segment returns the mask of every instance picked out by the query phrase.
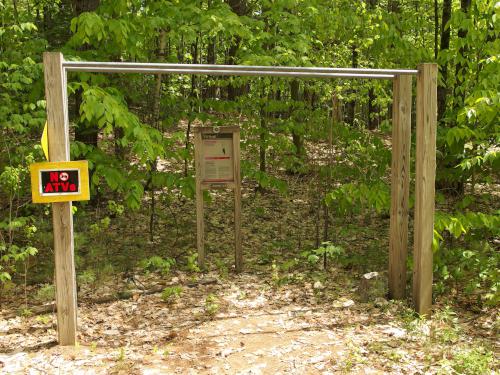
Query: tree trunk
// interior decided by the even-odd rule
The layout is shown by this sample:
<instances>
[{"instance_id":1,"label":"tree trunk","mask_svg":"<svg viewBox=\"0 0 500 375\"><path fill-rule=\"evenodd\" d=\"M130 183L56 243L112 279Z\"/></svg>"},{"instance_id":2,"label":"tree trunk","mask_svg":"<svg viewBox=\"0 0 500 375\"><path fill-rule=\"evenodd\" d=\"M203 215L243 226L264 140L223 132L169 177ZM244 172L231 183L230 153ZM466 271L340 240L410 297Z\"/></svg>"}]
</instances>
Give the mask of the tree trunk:
<instances>
[{"instance_id":1,"label":"tree trunk","mask_svg":"<svg viewBox=\"0 0 500 375\"><path fill-rule=\"evenodd\" d=\"M122 128L118 126L114 126L113 130L114 146L114 152L116 157L121 160L125 159L125 148L120 144L120 140L123 138L124 134L123 128Z\"/></svg>"},{"instance_id":2,"label":"tree trunk","mask_svg":"<svg viewBox=\"0 0 500 375\"><path fill-rule=\"evenodd\" d=\"M214 38L210 38L208 43L207 50L207 64L216 64L216 41L215 36ZM204 97L208 99L215 99L216 97L216 87L217 86L213 85L207 87ZM209 79L208 77L207 80Z\"/></svg>"},{"instance_id":3,"label":"tree trunk","mask_svg":"<svg viewBox=\"0 0 500 375\"><path fill-rule=\"evenodd\" d=\"M241 38L238 36L234 36L229 47L227 57L227 64L231 65L235 65L237 62L236 56L240 46ZM227 2L234 13L240 17L246 15L248 11L246 0L227 0ZM227 87L227 96L228 100L232 101L242 94L242 86L236 86L231 83Z\"/></svg>"},{"instance_id":4,"label":"tree trunk","mask_svg":"<svg viewBox=\"0 0 500 375\"><path fill-rule=\"evenodd\" d=\"M393 13L400 13L400 4L399 0L389 0L388 3L388 7L390 12Z\"/></svg>"},{"instance_id":5,"label":"tree trunk","mask_svg":"<svg viewBox=\"0 0 500 375\"><path fill-rule=\"evenodd\" d=\"M454 89L454 108L460 108L463 104L465 97L465 87L461 87L465 84L464 83L465 74L464 69L463 59L459 59L459 60L456 66L455 75L456 79ZM469 13L471 4L471 0L461 0L461 10L466 16L466 18L469 18ZM460 27L457 35L459 39L465 39L467 36L467 32L468 32L466 28ZM463 58L468 49L466 45L460 47L458 55Z\"/></svg>"},{"instance_id":6,"label":"tree trunk","mask_svg":"<svg viewBox=\"0 0 500 375\"><path fill-rule=\"evenodd\" d=\"M153 108L154 118L153 116L154 125L156 129L161 130L161 113L160 108L161 96L162 74L158 74L156 77L156 82L154 94ZM151 198L149 232L150 241L153 242L154 238L155 216L156 201L155 200L155 189L152 183L151 186ZM160 62L164 60L165 51L166 45L166 34L165 30L161 30L159 40L158 58ZM152 174L157 171L157 158L151 162L151 181L152 179Z\"/></svg>"},{"instance_id":7,"label":"tree trunk","mask_svg":"<svg viewBox=\"0 0 500 375\"><path fill-rule=\"evenodd\" d=\"M217 37L209 37L207 46L206 63L209 64L216 64L216 58L217 54L216 47L216 43ZM208 86L208 82L212 79L209 75L207 78L207 84L203 91L203 99L216 99L216 85ZM212 1L208 0L207 3L208 9L212 9Z\"/></svg>"},{"instance_id":8,"label":"tree trunk","mask_svg":"<svg viewBox=\"0 0 500 375\"><path fill-rule=\"evenodd\" d=\"M100 0L73 0L72 2L72 6L76 17L77 16L78 16L85 12L91 12L95 11L98 7L100 2Z\"/></svg>"},{"instance_id":9,"label":"tree trunk","mask_svg":"<svg viewBox=\"0 0 500 375\"><path fill-rule=\"evenodd\" d=\"M182 33L180 39L178 46L177 44L177 59L179 63L183 63L184 61L184 37Z\"/></svg>"},{"instance_id":10,"label":"tree trunk","mask_svg":"<svg viewBox=\"0 0 500 375\"><path fill-rule=\"evenodd\" d=\"M378 128L379 122L379 113L380 109L378 105L375 104L376 100L375 92L373 87L370 87L368 93L369 98L368 103L368 129L373 130Z\"/></svg>"},{"instance_id":11,"label":"tree trunk","mask_svg":"<svg viewBox=\"0 0 500 375\"><path fill-rule=\"evenodd\" d=\"M439 48L438 42L439 32L439 26L438 5L438 0L434 0L434 58L437 60Z\"/></svg>"},{"instance_id":12,"label":"tree trunk","mask_svg":"<svg viewBox=\"0 0 500 375\"><path fill-rule=\"evenodd\" d=\"M154 126L158 129L160 129L161 125L160 98L161 100L161 88L163 76L162 74L156 74L156 80L154 94L153 107L154 119L153 117ZM159 49L158 50L158 59L160 62L164 61L166 45L166 34L165 30L161 30L158 42Z\"/></svg>"},{"instance_id":13,"label":"tree trunk","mask_svg":"<svg viewBox=\"0 0 500 375\"><path fill-rule=\"evenodd\" d=\"M340 100L337 93L335 91L332 98L332 113L334 124L337 124L341 122L342 118L342 108ZM332 142L331 140L330 143Z\"/></svg>"},{"instance_id":14,"label":"tree trunk","mask_svg":"<svg viewBox=\"0 0 500 375\"><path fill-rule=\"evenodd\" d=\"M266 113L261 106L260 115L260 122L259 145L259 170L262 172L266 172L266 152L267 134Z\"/></svg>"},{"instance_id":15,"label":"tree trunk","mask_svg":"<svg viewBox=\"0 0 500 375\"><path fill-rule=\"evenodd\" d=\"M441 32L440 51L445 51L449 49L450 43L450 29L447 25L451 17L451 10L452 0L444 0L443 5L441 27ZM437 89L438 111L438 121L442 120L446 109L446 98L448 93L447 84L447 77L448 69L446 61L445 63L441 65L441 77L442 85L439 85Z\"/></svg>"},{"instance_id":16,"label":"tree trunk","mask_svg":"<svg viewBox=\"0 0 500 375\"><path fill-rule=\"evenodd\" d=\"M303 160L305 156L305 150L303 136L294 128L292 128L292 137L293 143L295 147L295 154L297 161L294 166L294 172L296 172L300 169ZM300 85L298 80L292 80L290 84L290 88L291 98L293 102L297 102L301 101L300 90ZM292 114L290 110L289 118ZM294 121L295 124L299 121Z\"/></svg>"},{"instance_id":17,"label":"tree trunk","mask_svg":"<svg viewBox=\"0 0 500 375\"><path fill-rule=\"evenodd\" d=\"M14 15L14 17L16 24L19 24L19 15L17 7L17 2L16 0L12 0Z\"/></svg>"},{"instance_id":18,"label":"tree trunk","mask_svg":"<svg viewBox=\"0 0 500 375\"><path fill-rule=\"evenodd\" d=\"M198 46L199 38L197 37L191 47L191 52L193 59L193 63L196 64L198 63L198 50L199 50ZM191 96L193 96L196 91L197 81L197 75L192 74L194 75L191 75Z\"/></svg>"},{"instance_id":19,"label":"tree trunk","mask_svg":"<svg viewBox=\"0 0 500 375\"><path fill-rule=\"evenodd\" d=\"M237 61L236 59L236 55L239 48L239 44L241 40L239 37L234 37L232 41L228 51L226 63L229 65L235 65ZM241 93L241 87L236 86L231 82L227 87L227 100L234 101Z\"/></svg>"},{"instance_id":20,"label":"tree trunk","mask_svg":"<svg viewBox=\"0 0 500 375\"><path fill-rule=\"evenodd\" d=\"M98 142L98 134L99 130L97 124L92 124L85 121L81 121L78 115L75 130L75 140L97 148ZM93 12L99 7L99 0L83 0L81 1L73 0L73 9L76 17L85 12ZM83 91L80 89L75 92L76 113L78 114L80 106L82 102L82 97ZM83 51L89 49L89 45L85 45L78 49Z\"/></svg>"},{"instance_id":21,"label":"tree trunk","mask_svg":"<svg viewBox=\"0 0 500 375\"><path fill-rule=\"evenodd\" d=\"M355 115L355 111L356 101L353 97L355 93L355 89L351 89L347 92L349 92L349 96L352 96L347 100L349 100L346 104L346 122L351 125L355 124L354 123ZM358 66L358 54L357 47L354 43L352 46L352 67L355 68Z\"/></svg>"},{"instance_id":22,"label":"tree trunk","mask_svg":"<svg viewBox=\"0 0 500 375\"><path fill-rule=\"evenodd\" d=\"M456 109L462 104L461 100L463 93L461 90L464 83L464 78L459 75L462 74L463 65L460 61L455 68L455 84L453 88L446 87L447 73L447 65L443 66L442 73L442 77L445 87L438 86L438 119L443 119L447 106ZM449 174L449 177L443 179L438 173L436 184L439 189L444 189L447 193L461 196L464 191L466 176L456 173L456 159L453 157L447 157L445 153L444 158L439 158L437 170ZM450 31L449 26L446 30L446 24L449 20L451 16L451 9L452 7L451 0L445 0L443 4L443 16L441 28L442 32L441 43L441 51L449 50L450 40ZM461 0L461 11L467 15L471 4L471 0ZM459 28L457 35L458 38L465 38L467 34L467 29ZM458 55L460 56L465 53L465 47L460 47ZM447 96L450 97L447 104ZM455 124L451 123L449 125L453 126Z\"/></svg>"}]
</instances>

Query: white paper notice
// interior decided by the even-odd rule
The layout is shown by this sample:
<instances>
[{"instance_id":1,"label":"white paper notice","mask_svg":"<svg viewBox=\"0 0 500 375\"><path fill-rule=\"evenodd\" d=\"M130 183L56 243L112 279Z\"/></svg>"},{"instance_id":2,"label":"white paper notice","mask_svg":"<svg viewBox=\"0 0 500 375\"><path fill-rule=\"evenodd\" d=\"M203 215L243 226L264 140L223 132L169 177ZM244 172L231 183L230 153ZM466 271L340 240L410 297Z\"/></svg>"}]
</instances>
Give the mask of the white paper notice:
<instances>
[{"instance_id":1,"label":"white paper notice","mask_svg":"<svg viewBox=\"0 0 500 375\"><path fill-rule=\"evenodd\" d=\"M231 133L224 133L220 134L202 134L202 140L203 144L202 151L202 161L203 165L202 172L202 181L210 183L211 182L231 182L234 180L233 161L233 141Z\"/></svg>"}]
</instances>

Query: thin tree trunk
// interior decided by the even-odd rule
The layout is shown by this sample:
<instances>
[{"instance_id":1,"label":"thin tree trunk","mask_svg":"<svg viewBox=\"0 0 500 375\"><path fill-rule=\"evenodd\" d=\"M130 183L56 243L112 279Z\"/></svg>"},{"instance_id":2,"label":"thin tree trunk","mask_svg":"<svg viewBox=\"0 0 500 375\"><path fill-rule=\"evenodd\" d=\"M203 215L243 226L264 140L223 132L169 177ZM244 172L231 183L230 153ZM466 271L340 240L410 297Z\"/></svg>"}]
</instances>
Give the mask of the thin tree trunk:
<instances>
[{"instance_id":1,"label":"thin tree trunk","mask_svg":"<svg viewBox=\"0 0 500 375\"><path fill-rule=\"evenodd\" d=\"M459 57L463 57L458 62L456 66L455 75L456 79L454 89L454 107L458 108L462 106L465 98L465 93L464 80L465 76L463 60L464 55L467 51L467 46L461 46L459 49ZM471 0L461 0L461 12L465 14L468 19L471 4ZM457 35L459 39L466 39L468 31L467 28L460 27Z\"/></svg>"},{"instance_id":2,"label":"thin tree trunk","mask_svg":"<svg viewBox=\"0 0 500 375\"><path fill-rule=\"evenodd\" d=\"M207 55L206 53L207 58L206 63L209 64L216 64L216 36L208 38L207 51ZM215 85L208 86L208 82L212 79L208 75L207 79L207 83L206 88L203 93L203 99L216 99L216 89ZM208 0L207 3L208 9L212 9L212 1Z\"/></svg>"},{"instance_id":3,"label":"thin tree trunk","mask_svg":"<svg viewBox=\"0 0 500 375\"><path fill-rule=\"evenodd\" d=\"M215 36L214 38L210 38L207 48L207 63L210 64L216 64L216 41ZM216 89L215 85L212 85L207 87L205 98L214 99L216 98ZM207 80L209 79L208 77Z\"/></svg>"},{"instance_id":4,"label":"thin tree trunk","mask_svg":"<svg viewBox=\"0 0 500 375\"><path fill-rule=\"evenodd\" d=\"M329 123L328 142L328 149L327 170L325 186L322 204L323 204L324 224L324 232L323 241L325 242L330 241L330 236L329 232L330 224L330 217L329 208L324 198L325 198L326 194L330 192L332 188L332 171L334 160L333 133L334 128L341 120L341 113L339 112L340 106L338 95L334 92L332 96L332 109ZM324 269L327 270L327 263L326 252L323 261Z\"/></svg>"},{"instance_id":5,"label":"thin tree trunk","mask_svg":"<svg viewBox=\"0 0 500 375\"><path fill-rule=\"evenodd\" d=\"M439 26L438 5L438 0L434 0L434 58L437 60L439 49L438 41L439 33Z\"/></svg>"},{"instance_id":6,"label":"thin tree trunk","mask_svg":"<svg viewBox=\"0 0 500 375\"><path fill-rule=\"evenodd\" d=\"M315 218L315 247L317 250L320 246L321 241L320 238L320 225L321 219L320 215L321 205L321 195L320 188L320 183L316 183L316 194L317 196L312 198L316 201ZM319 170L319 166L317 166L318 168Z\"/></svg>"},{"instance_id":7,"label":"thin tree trunk","mask_svg":"<svg viewBox=\"0 0 500 375\"><path fill-rule=\"evenodd\" d=\"M377 128L379 124L379 109L378 105L375 104L376 100L375 91L373 87L370 87L368 91L368 129L373 130Z\"/></svg>"},{"instance_id":8,"label":"thin tree trunk","mask_svg":"<svg viewBox=\"0 0 500 375\"><path fill-rule=\"evenodd\" d=\"M389 0L388 4L389 10L392 13L400 13L400 5L399 0Z\"/></svg>"},{"instance_id":9,"label":"thin tree trunk","mask_svg":"<svg viewBox=\"0 0 500 375\"><path fill-rule=\"evenodd\" d=\"M186 131L185 144L185 148L186 152L189 148L190 142L190 137L192 121L192 117L190 116L188 120L187 128ZM188 159L189 158L185 157L184 162L184 176L187 177L188 175Z\"/></svg>"},{"instance_id":10,"label":"thin tree trunk","mask_svg":"<svg viewBox=\"0 0 500 375\"><path fill-rule=\"evenodd\" d=\"M228 51L226 63L229 65L236 65L236 55L239 48L239 44L241 39L235 36L230 46ZM234 101L241 93L241 87L235 86L231 81L227 87L227 97L229 101Z\"/></svg>"},{"instance_id":11,"label":"thin tree trunk","mask_svg":"<svg viewBox=\"0 0 500 375\"><path fill-rule=\"evenodd\" d=\"M115 155L118 159L123 160L125 157L125 151L124 147L120 144L120 140L123 138L124 134L123 128L122 128L118 126L114 126L113 130L114 146L114 151Z\"/></svg>"},{"instance_id":12,"label":"thin tree trunk","mask_svg":"<svg viewBox=\"0 0 500 375\"><path fill-rule=\"evenodd\" d=\"M192 46L192 50L193 62L194 64L198 63L198 40L199 42L198 36ZM194 93L196 89L196 83L197 83L196 79L196 75L193 74L191 77L191 89L192 93Z\"/></svg>"},{"instance_id":13,"label":"thin tree trunk","mask_svg":"<svg viewBox=\"0 0 500 375\"><path fill-rule=\"evenodd\" d=\"M156 82L154 94L153 110L154 116L154 125L156 129L161 130L161 114L160 107L162 79L163 75L159 73L156 77ZM155 187L151 182L151 190L150 188L151 196L150 217L149 234L151 243L154 239L155 215L156 204L155 197ZM166 34L165 30L161 30L159 40L159 49L158 56L160 61L163 61L164 59L166 44ZM157 171L158 164L158 160L156 158L152 161L151 170L151 180L152 178L152 174Z\"/></svg>"},{"instance_id":14,"label":"thin tree trunk","mask_svg":"<svg viewBox=\"0 0 500 375\"><path fill-rule=\"evenodd\" d=\"M188 119L188 124L186 132L185 143L186 156L184 159L184 176L187 177L188 175L188 152L190 145L190 137L193 118L192 114L196 112L200 113L200 108L199 104L195 109L195 104L200 101L196 100L196 101L191 102L191 113ZM199 99L199 93L196 89L196 81L194 80L195 76L193 74L192 79L191 93L190 96L192 100ZM199 38L198 36L193 47L193 59L194 63L198 63L198 52L199 48L198 46L198 42L201 38L201 34ZM201 53L200 55L200 61L201 59Z\"/></svg>"},{"instance_id":15,"label":"thin tree trunk","mask_svg":"<svg viewBox=\"0 0 500 375\"><path fill-rule=\"evenodd\" d=\"M79 109L82 102L82 97L83 91L80 89L75 92L75 102L76 106L75 110L78 120L76 121L75 134L75 140L97 148L98 144L98 134L99 130L97 124L91 124L86 121L81 121L79 118ZM93 12L99 7L99 0L87 0L81 1L73 0L73 8L76 16L78 16L85 12ZM87 44L79 49L83 51L90 49Z\"/></svg>"},{"instance_id":16,"label":"thin tree trunk","mask_svg":"<svg viewBox=\"0 0 500 375\"><path fill-rule=\"evenodd\" d=\"M346 104L346 122L351 125L354 125L356 100L353 98L355 91L355 90L350 88L349 93L351 97L347 103ZM354 43L352 46L352 67L355 68L358 66L358 54L357 47Z\"/></svg>"},{"instance_id":17,"label":"thin tree trunk","mask_svg":"<svg viewBox=\"0 0 500 375\"><path fill-rule=\"evenodd\" d=\"M267 133L266 114L263 108L260 112L260 123L259 146L259 170L262 172L266 172L266 144L267 140L266 133Z\"/></svg>"},{"instance_id":18,"label":"thin tree trunk","mask_svg":"<svg viewBox=\"0 0 500 375\"><path fill-rule=\"evenodd\" d=\"M237 62L236 56L240 46L241 40L240 36L234 36L232 40L228 52L227 57L227 64L231 65L235 65ZM248 11L246 0L227 0L230 7L233 12L240 17L246 15ZM230 83L227 88L227 94L228 100L234 101L238 96L242 94L242 87L235 86Z\"/></svg>"},{"instance_id":19,"label":"thin tree trunk","mask_svg":"<svg viewBox=\"0 0 500 375\"><path fill-rule=\"evenodd\" d=\"M301 168L302 162L305 157L305 150L303 136L294 128L292 128L292 140L295 147L295 155L297 159L292 172L296 172ZM297 102L301 101L300 90L300 85L298 80L292 80L290 84L290 88L291 98L293 102ZM291 115L291 110L287 116L290 117ZM295 120L294 123L298 123Z\"/></svg>"},{"instance_id":20,"label":"thin tree trunk","mask_svg":"<svg viewBox=\"0 0 500 375\"><path fill-rule=\"evenodd\" d=\"M341 122L342 118L342 108L340 100L337 93L333 93L332 104L332 108L333 114L334 124L338 124Z\"/></svg>"},{"instance_id":21,"label":"thin tree trunk","mask_svg":"<svg viewBox=\"0 0 500 375\"><path fill-rule=\"evenodd\" d=\"M178 46L177 44L177 58L179 63L183 63L184 61L184 36L182 33L180 39Z\"/></svg>"},{"instance_id":22,"label":"thin tree trunk","mask_svg":"<svg viewBox=\"0 0 500 375\"><path fill-rule=\"evenodd\" d=\"M16 0L12 0L14 13L14 17L16 24L19 24L19 16L17 6L17 2Z\"/></svg>"},{"instance_id":23,"label":"thin tree trunk","mask_svg":"<svg viewBox=\"0 0 500 375\"><path fill-rule=\"evenodd\" d=\"M451 12L452 0L444 0L443 5L441 25L441 30L440 51L448 51L450 44L450 27L447 25L451 17ZM448 71L448 67L446 62L441 65L441 77L442 85L439 85L437 89L438 111L438 121L443 119L446 108L446 102L448 91L447 85Z\"/></svg>"}]
</instances>

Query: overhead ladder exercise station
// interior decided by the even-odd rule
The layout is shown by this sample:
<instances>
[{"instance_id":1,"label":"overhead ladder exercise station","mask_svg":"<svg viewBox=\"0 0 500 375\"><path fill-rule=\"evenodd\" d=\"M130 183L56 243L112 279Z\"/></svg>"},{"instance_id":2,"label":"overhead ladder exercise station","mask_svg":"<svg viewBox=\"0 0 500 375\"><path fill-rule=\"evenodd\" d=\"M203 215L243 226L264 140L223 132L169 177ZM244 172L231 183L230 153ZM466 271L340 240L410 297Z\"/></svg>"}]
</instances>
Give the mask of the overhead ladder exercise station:
<instances>
[{"instance_id":1,"label":"overhead ladder exercise station","mask_svg":"<svg viewBox=\"0 0 500 375\"><path fill-rule=\"evenodd\" d=\"M420 314L430 315L432 303L432 249L435 191L437 99L437 64L420 64L416 70L400 69L381 69L294 67L181 64L66 61L60 52L48 52L43 54L47 113L49 153L51 162L69 161L69 126L67 88L67 72L171 74L199 74L221 76L243 76L336 79L384 79L393 81L391 192L388 277L390 298L401 299L405 297L407 267L410 172L411 123L412 101L412 77L416 75L416 147L413 270L413 301L416 311ZM58 335L59 345L76 345L77 308L73 229L71 202L52 202L53 217ZM238 258L238 267L241 268L242 259Z\"/></svg>"}]
</instances>

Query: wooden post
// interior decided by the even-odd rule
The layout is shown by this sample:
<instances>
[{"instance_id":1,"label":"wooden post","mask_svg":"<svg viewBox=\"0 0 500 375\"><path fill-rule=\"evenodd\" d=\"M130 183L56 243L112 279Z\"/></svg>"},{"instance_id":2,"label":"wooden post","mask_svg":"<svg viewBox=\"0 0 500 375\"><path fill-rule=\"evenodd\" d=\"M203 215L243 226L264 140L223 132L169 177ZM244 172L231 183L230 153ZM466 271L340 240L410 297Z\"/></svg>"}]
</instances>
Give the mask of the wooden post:
<instances>
[{"instance_id":1,"label":"wooden post","mask_svg":"<svg viewBox=\"0 0 500 375\"><path fill-rule=\"evenodd\" d=\"M196 204L197 226L197 240L198 262L199 269L204 269L205 267L204 233L204 208L202 184L202 163L201 150L202 144L201 131L195 128L194 137L195 160L196 180Z\"/></svg>"},{"instance_id":2,"label":"wooden post","mask_svg":"<svg viewBox=\"0 0 500 375\"><path fill-rule=\"evenodd\" d=\"M73 225L72 206L71 202L52 203L54 242L57 316L58 328L58 340L60 345L76 345L77 316L77 299L74 257ZM53 53L47 52L43 54L48 133L49 158L51 162L64 161L70 161L69 144L69 131L68 110L66 86L66 75L62 67L63 57L62 53Z\"/></svg>"},{"instance_id":3,"label":"wooden post","mask_svg":"<svg viewBox=\"0 0 500 375\"><path fill-rule=\"evenodd\" d=\"M406 268L408 237L409 188L410 170L411 124L412 88L412 77L408 75L397 75L393 81L392 146L391 187L391 200L389 250L389 298L394 299L401 299L405 298L406 280Z\"/></svg>"},{"instance_id":4,"label":"wooden post","mask_svg":"<svg viewBox=\"0 0 500 375\"><path fill-rule=\"evenodd\" d=\"M240 164L240 134L239 129L233 133L233 155L234 161L233 165L234 169L233 176L234 174L234 214L235 236L235 269L238 273L242 271L243 265L242 245L241 234L241 187Z\"/></svg>"},{"instance_id":5,"label":"wooden post","mask_svg":"<svg viewBox=\"0 0 500 375\"><path fill-rule=\"evenodd\" d=\"M414 252L413 299L416 311L420 314L430 315L432 303L433 255L432 249L434 214L435 194L436 144L437 102L437 64L420 64L418 67L416 109L416 160L415 195Z\"/></svg>"}]
</instances>

